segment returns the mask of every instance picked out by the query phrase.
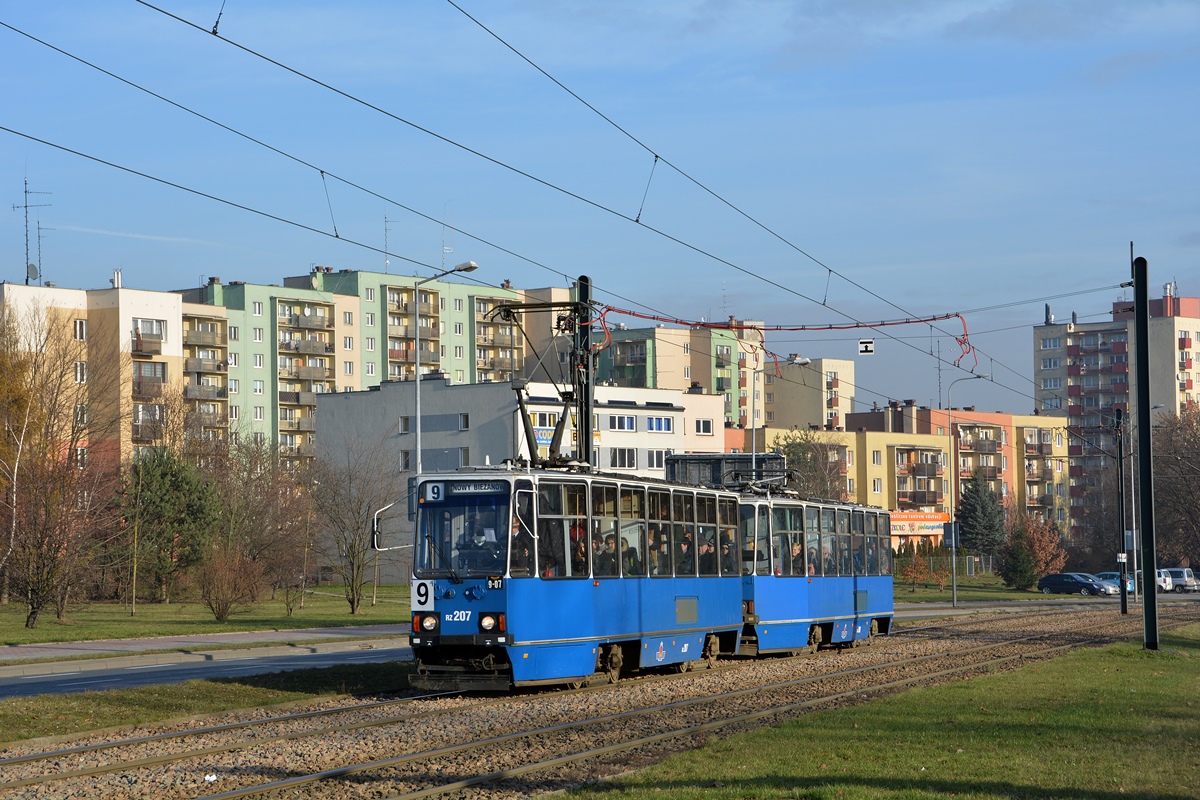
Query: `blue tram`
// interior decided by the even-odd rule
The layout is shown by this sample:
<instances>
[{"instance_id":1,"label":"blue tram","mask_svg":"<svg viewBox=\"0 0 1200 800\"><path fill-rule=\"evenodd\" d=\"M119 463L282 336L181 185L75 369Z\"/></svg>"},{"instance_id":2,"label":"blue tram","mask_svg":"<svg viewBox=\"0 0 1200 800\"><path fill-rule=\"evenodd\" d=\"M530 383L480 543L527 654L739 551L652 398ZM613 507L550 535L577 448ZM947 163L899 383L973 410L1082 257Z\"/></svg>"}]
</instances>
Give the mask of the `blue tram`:
<instances>
[{"instance_id":1,"label":"blue tram","mask_svg":"<svg viewBox=\"0 0 1200 800\"><path fill-rule=\"evenodd\" d=\"M562 470L489 467L422 476L416 486L417 507L412 580L412 644L417 666L410 684L421 689L505 691L513 687L615 681L623 674L658 668L686 669L714 662L719 656L787 652L855 643L890 631L893 609L888 517L883 510L828 502L809 502L778 490L753 493L672 484L629 476Z\"/></svg>"}]
</instances>

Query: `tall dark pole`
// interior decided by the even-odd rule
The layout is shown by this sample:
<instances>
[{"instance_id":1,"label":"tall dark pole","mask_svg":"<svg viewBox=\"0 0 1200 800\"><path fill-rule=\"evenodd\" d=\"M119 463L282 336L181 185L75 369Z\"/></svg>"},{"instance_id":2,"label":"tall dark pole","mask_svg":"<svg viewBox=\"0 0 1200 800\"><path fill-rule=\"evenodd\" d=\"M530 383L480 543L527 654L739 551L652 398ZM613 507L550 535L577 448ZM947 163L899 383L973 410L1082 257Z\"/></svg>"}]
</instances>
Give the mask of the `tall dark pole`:
<instances>
[{"instance_id":1,"label":"tall dark pole","mask_svg":"<svg viewBox=\"0 0 1200 800\"><path fill-rule=\"evenodd\" d=\"M578 438L576 453L577 459L592 466L592 445L593 431L592 416L594 388L590 321L591 285L589 276L579 276L575 308L573 353L575 371L574 380L576 395L577 419L576 434Z\"/></svg>"},{"instance_id":2,"label":"tall dark pole","mask_svg":"<svg viewBox=\"0 0 1200 800\"><path fill-rule=\"evenodd\" d=\"M1119 583L1120 587L1121 615L1128 615L1127 568L1127 558L1125 538L1126 514L1125 508L1122 430L1123 426L1123 409L1117 408L1115 412L1115 420L1114 433L1116 446L1118 501L1117 505L1119 518L1118 533Z\"/></svg>"},{"instance_id":3,"label":"tall dark pole","mask_svg":"<svg viewBox=\"0 0 1200 800\"><path fill-rule=\"evenodd\" d=\"M1157 603L1157 567L1155 538L1149 353L1148 263L1144 257L1136 257L1133 262L1133 279L1135 291L1135 305L1136 365L1138 426L1138 459L1140 492L1141 556L1143 576L1144 649L1159 650Z\"/></svg>"}]
</instances>

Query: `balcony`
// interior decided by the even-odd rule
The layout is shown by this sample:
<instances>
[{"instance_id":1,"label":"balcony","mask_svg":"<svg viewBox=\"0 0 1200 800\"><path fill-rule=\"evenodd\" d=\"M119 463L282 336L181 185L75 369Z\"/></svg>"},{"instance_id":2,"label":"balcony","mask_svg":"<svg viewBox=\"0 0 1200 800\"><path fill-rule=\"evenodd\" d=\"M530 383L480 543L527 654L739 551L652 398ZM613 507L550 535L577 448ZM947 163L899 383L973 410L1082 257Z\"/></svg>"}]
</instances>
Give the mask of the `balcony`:
<instances>
[{"instance_id":1,"label":"balcony","mask_svg":"<svg viewBox=\"0 0 1200 800\"><path fill-rule=\"evenodd\" d=\"M1024 451L1026 455L1035 455L1039 454L1039 444L1035 441L1026 441Z\"/></svg>"},{"instance_id":2,"label":"balcony","mask_svg":"<svg viewBox=\"0 0 1200 800\"><path fill-rule=\"evenodd\" d=\"M134 399L149 399L162 397L163 392L163 382L159 380L147 378L132 381L132 395Z\"/></svg>"},{"instance_id":3,"label":"balcony","mask_svg":"<svg viewBox=\"0 0 1200 800\"><path fill-rule=\"evenodd\" d=\"M320 366L295 366L288 370L281 370L281 374L295 379L306 380L333 380L333 369L328 367Z\"/></svg>"},{"instance_id":4,"label":"balcony","mask_svg":"<svg viewBox=\"0 0 1200 800\"><path fill-rule=\"evenodd\" d=\"M1067 371L1068 376L1077 377L1083 374L1085 370L1083 366L1078 364L1068 364Z\"/></svg>"},{"instance_id":5,"label":"balcony","mask_svg":"<svg viewBox=\"0 0 1200 800\"><path fill-rule=\"evenodd\" d=\"M1078 344L1067 345L1067 353L1068 357L1073 357L1077 356L1081 354L1082 348Z\"/></svg>"},{"instance_id":6,"label":"balcony","mask_svg":"<svg viewBox=\"0 0 1200 800\"><path fill-rule=\"evenodd\" d=\"M1179 391L1191 391L1193 388L1193 381L1191 378L1179 381Z\"/></svg>"},{"instance_id":7,"label":"balcony","mask_svg":"<svg viewBox=\"0 0 1200 800\"><path fill-rule=\"evenodd\" d=\"M1076 444L1068 445L1068 456L1083 456L1083 445Z\"/></svg>"},{"instance_id":8,"label":"balcony","mask_svg":"<svg viewBox=\"0 0 1200 800\"><path fill-rule=\"evenodd\" d=\"M164 428L163 422L159 420L151 420L142 422L132 422L131 437L135 443L143 443L156 441L162 437Z\"/></svg>"},{"instance_id":9,"label":"balcony","mask_svg":"<svg viewBox=\"0 0 1200 800\"><path fill-rule=\"evenodd\" d=\"M941 464L936 462L915 462L910 465L909 474L916 477L935 477L943 474L943 468Z\"/></svg>"},{"instance_id":10,"label":"balcony","mask_svg":"<svg viewBox=\"0 0 1200 800\"><path fill-rule=\"evenodd\" d=\"M1041 471L1041 477L1043 481L1053 481L1055 478L1055 471L1053 467L1044 467Z\"/></svg>"},{"instance_id":11,"label":"balcony","mask_svg":"<svg viewBox=\"0 0 1200 800\"><path fill-rule=\"evenodd\" d=\"M414 354L415 350L405 349L388 349L388 358L394 361L398 361L406 363L411 363L415 362Z\"/></svg>"},{"instance_id":12,"label":"balcony","mask_svg":"<svg viewBox=\"0 0 1200 800\"><path fill-rule=\"evenodd\" d=\"M279 394L279 404L310 406L315 408L317 393L311 392L281 391Z\"/></svg>"},{"instance_id":13,"label":"balcony","mask_svg":"<svg viewBox=\"0 0 1200 800\"><path fill-rule=\"evenodd\" d=\"M839 379L835 378L826 380L826 389L831 390L839 388Z\"/></svg>"},{"instance_id":14,"label":"balcony","mask_svg":"<svg viewBox=\"0 0 1200 800\"><path fill-rule=\"evenodd\" d=\"M897 503L901 504L927 506L941 504L943 497L939 492L932 490L897 490Z\"/></svg>"},{"instance_id":15,"label":"balcony","mask_svg":"<svg viewBox=\"0 0 1200 800\"><path fill-rule=\"evenodd\" d=\"M187 424L192 427L213 428L226 428L229 424L228 418L225 414L214 412L189 412L187 416Z\"/></svg>"},{"instance_id":16,"label":"balcony","mask_svg":"<svg viewBox=\"0 0 1200 800\"><path fill-rule=\"evenodd\" d=\"M723 368L728 367L729 363L727 358L723 356L716 356L715 361L715 368Z\"/></svg>"},{"instance_id":17,"label":"balcony","mask_svg":"<svg viewBox=\"0 0 1200 800\"><path fill-rule=\"evenodd\" d=\"M191 372L216 373L226 371L227 367L225 362L216 359L206 358L187 358L184 362L184 372Z\"/></svg>"},{"instance_id":18,"label":"balcony","mask_svg":"<svg viewBox=\"0 0 1200 800\"><path fill-rule=\"evenodd\" d=\"M614 365L619 367L626 366L644 366L646 363L646 356L645 352L627 353L619 351L614 355Z\"/></svg>"},{"instance_id":19,"label":"balcony","mask_svg":"<svg viewBox=\"0 0 1200 800\"><path fill-rule=\"evenodd\" d=\"M1181 358L1179 362L1179 370L1191 370L1193 365L1193 359L1189 357L1187 358Z\"/></svg>"},{"instance_id":20,"label":"balcony","mask_svg":"<svg viewBox=\"0 0 1200 800\"><path fill-rule=\"evenodd\" d=\"M714 391L717 393L721 393L731 388L731 381L727 378L716 378L714 384Z\"/></svg>"},{"instance_id":21,"label":"balcony","mask_svg":"<svg viewBox=\"0 0 1200 800\"><path fill-rule=\"evenodd\" d=\"M1189 335L1189 337L1180 337L1178 340L1178 350L1192 350L1192 339Z\"/></svg>"},{"instance_id":22,"label":"balcony","mask_svg":"<svg viewBox=\"0 0 1200 800\"><path fill-rule=\"evenodd\" d=\"M1127 381L1123 383L1114 383L1110 385L1111 393L1115 395L1128 395L1129 391L1129 385Z\"/></svg>"},{"instance_id":23,"label":"balcony","mask_svg":"<svg viewBox=\"0 0 1200 800\"><path fill-rule=\"evenodd\" d=\"M214 331L186 330L184 333L184 342L186 345L205 346L226 346L227 342L226 336L223 332Z\"/></svg>"},{"instance_id":24,"label":"balcony","mask_svg":"<svg viewBox=\"0 0 1200 800\"><path fill-rule=\"evenodd\" d=\"M1075 485L1077 486L1069 486L1069 497L1082 497L1086 495L1087 491L1087 487Z\"/></svg>"},{"instance_id":25,"label":"balcony","mask_svg":"<svg viewBox=\"0 0 1200 800\"><path fill-rule=\"evenodd\" d=\"M1041 442L1040 445L1040 453L1043 455L1052 455L1054 451L1054 446L1052 442Z\"/></svg>"},{"instance_id":26,"label":"balcony","mask_svg":"<svg viewBox=\"0 0 1200 800\"><path fill-rule=\"evenodd\" d=\"M1080 465L1072 465L1068 467L1068 474L1070 478L1082 477L1084 474L1084 467Z\"/></svg>"},{"instance_id":27,"label":"balcony","mask_svg":"<svg viewBox=\"0 0 1200 800\"><path fill-rule=\"evenodd\" d=\"M227 391L226 387L220 386L202 385L193 384L184 386L184 398L190 400L208 400L223 399L227 398Z\"/></svg>"},{"instance_id":28,"label":"balcony","mask_svg":"<svg viewBox=\"0 0 1200 800\"><path fill-rule=\"evenodd\" d=\"M408 325L395 325L389 324L387 327L387 333L389 337L404 338L408 338L412 336Z\"/></svg>"},{"instance_id":29,"label":"balcony","mask_svg":"<svg viewBox=\"0 0 1200 800\"><path fill-rule=\"evenodd\" d=\"M976 466L973 471L972 475L979 475L985 480L996 480L999 476L999 468L995 466Z\"/></svg>"},{"instance_id":30,"label":"balcony","mask_svg":"<svg viewBox=\"0 0 1200 800\"><path fill-rule=\"evenodd\" d=\"M1073 397L1082 396L1083 392L1083 387L1078 384L1072 384L1067 387L1067 392L1068 396Z\"/></svg>"},{"instance_id":31,"label":"balcony","mask_svg":"<svg viewBox=\"0 0 1200 800\"><path fill-rule=\"evenodd\" d=\"M827 399L826 405L828 409L833 409L838 407L838 397L832 397Z\"/></svg>"},{"instance_id":32,"label":"balcony","mask_svg":"<svg viewBox=\"0 0 1200 800\"><path fill-rule=\"evenodd\" d=\"M1120 375L1128 375L1128 362L1112 362L1112 373Z\"/></svg>"},{"instance_id":33,"label":"balcony","mask_svg":"<svg viewBox=\"0 0 1200 800\"><path fill-rule=\"evenodd\" d=\"M279 424L280 431L301 431L310 432L315 431L315 419L311 417L295 417L287 419L280 419Z\"/></svg>"},{"instance_id":34,"label":"balcony","mask_svg":"<svg viewBox=\"0 0 1200 800\"><path fill-rule=\"evenodd\" d=\"M1114 342L1112 345L1112 352L1115 354L1123 354L1128 352L1128 342Z\"/></svg>"},{"instance_id":35,"label":"balcony","mask_svg":"<svg viewBox=\"0 0 1200 800\"><path fill-rule=\"evenodd\" d=\"M131 344L131 352L134 357L148 357L161 355L163 351L163 340L161 334L143 334L135 330L132 335Z\"/></svg>"},{"instance_id":36,"label":"balcony","mask_svg":"<svg viewBox=\"0 0 1200 800\"><path fill-rule=\"evenodd\" d=\"M999 452L1000 448L998 440L981 438L976 443L976 451L982 454L995 454Z\"/></svg>"},{"instance_id":37,"label":"balcony","mask_svg":"<svg viewBox=\"0 0 1200 800\"><path fill-rule=\"evenodd\" d=\"M296 315L289 318L289 322L291 326L306 330L322 330L334 328L333 318L321 315Z\"/></svg>"}]
</instances>

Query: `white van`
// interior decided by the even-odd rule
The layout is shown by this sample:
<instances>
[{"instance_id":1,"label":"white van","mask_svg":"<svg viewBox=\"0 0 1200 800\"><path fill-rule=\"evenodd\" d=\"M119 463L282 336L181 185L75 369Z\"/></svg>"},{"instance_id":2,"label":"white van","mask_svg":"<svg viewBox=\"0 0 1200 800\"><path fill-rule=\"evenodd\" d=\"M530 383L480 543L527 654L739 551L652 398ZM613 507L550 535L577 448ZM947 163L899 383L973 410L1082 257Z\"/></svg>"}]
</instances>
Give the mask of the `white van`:
<instances>
[{"instance_id":1,"label":"white van","mask_svg":"<svg viewBox=\"0 0 1200 800\"><path fill-rule=\"evenodd\" d=\"M1156 571L1156 589L1158 593L1169 592L1173 590L1173 580L1166 570L1160 569ZM1137 579L1139 587L1142 587L1142 570L1137 570Z\"/></svg>"},{"instance_id":2,"label":"white van","mask_svg":"<svg viewBox=\"0 0 1200 800\"><path fill-rule=\"evenodd\" d=\"M1200 591L1200 580L1198 580L1190 568L1170 568L1163 570L1171 576L1174 591L1178 593Z\"/></svg>"}]
</instances>

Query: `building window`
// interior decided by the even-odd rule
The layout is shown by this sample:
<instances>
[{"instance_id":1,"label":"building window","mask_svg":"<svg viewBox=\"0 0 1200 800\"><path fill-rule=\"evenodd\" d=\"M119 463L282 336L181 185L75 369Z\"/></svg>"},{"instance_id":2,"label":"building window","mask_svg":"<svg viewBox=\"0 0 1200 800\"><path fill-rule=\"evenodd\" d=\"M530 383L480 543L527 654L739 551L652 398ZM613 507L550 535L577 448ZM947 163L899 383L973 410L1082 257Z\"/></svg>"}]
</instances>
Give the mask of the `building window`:
<instances>
[{"instance_id":1,"label":"building window","mask_svg":"<svg viewBox=\"0 0 1200 800\"><path fill-rule=\"evenodd\" d=\"M713 435L712 419L697 419L695 422L695 432L699 435Z\"/></svg>"},{"instance_id":2,"label":"building window","mask_svg":"<svg viewBox=\"0 0 1200 800\"><path fill-rule=\"evenodd\" d=\"M1048 349L1061 349L1061 338L1057 337L1050 337L1048 338L1042 338L1041 343L1041 349L1045 350Z\"/></svg>"},{"instance_id":3,"label":"building window","mask_svg":"<svg viewBox=\"0 0 1200 800\"><path fill-rule=\"evenodd\" d=\"M253 364L254 368L259 369L264 368L264 358L263 354L254 354L253 359Z\"/></svg>"},{"instance_id":4,"label":"building window","mask_svg":"<svg viewBox=\"0 0 1200 800\"><path fill-rule=\"evenodd\" d=\"M343 314L343 324L348 325L353 325L353 313L349 311L345 311Z\"/></svg>"},{"instance_id":5,"label":"building window","mask_svg":"<svg viewBox=\"0 0 1200 800\"><path fill-rule=\"evenodd\" d=\"M88 447L75 447L75 460L77 468L84 469L87 467Z\"/></svg>"},{"instance_id":6,"label":"building window","mask_svg":"<svg viewBox=\"0 0 1200 800\"><path fill-rule=\"evenodd\" d=\"M461 346L454 346L454 359L462 359L464 356L464 348Z\"/></svg>"},{"instance_id":7,"label":"building window","mask_svg":"<svg viewBox=\"0 0 1200 800\"><path fill-rule=\"evenodd\" d=\"M411 450L401 450L401 467L403 471L409 471L412 469L411 462Z\"/></svg>"},{"instance_id":8,"label":"building window","mask_svg":"<svg viewBox=\"0 0 1200 800\"><path fill-rule=\"evenodd\" d=\"M234 422L240 418L240 407L232 404L229 408L229 419Z\"/></svg>"},{"instance_id":9,"label":"building window","mask_svg":"<svg viewBox=\"0 0 1200 800\"><path fill-rule=\"evenodd\" d=\"M875 494L882 494L882 479L878 478L874 478L872 484L872 492Z\"/></svg>"},{"instance_id":10,"label":"building window","mask_svg":"<svg viewBox=\"0 0 1200 800\"><path fill-rule=\"evenodd\" d=\"M454 301L454 312L462 312L464 309L464 302L462 298L456 298Z\"/></svg>"},{"instance_id":11,"label":"building window","mask_svg":"<svg viewBox=\"0 0 1200 800\"><path fill-rule=\"evenodd\" d=\"M78 426L86 426L88 422L87 406L84 404L76 404L75 409L75 424Z\"/></svg>"},{"instance_id":12,"label":"building window","mask_svg":"<svg viewBox=\"0 0 1200 800\"><path fill-rule=\"evenodd\" d=\"M87 319L76 319L74 322L74 339L78 341L85 341L87 338Z\"/></svg>"},{"instance_id":13,"label":"building window","mask_svg":"<svg viewBox=\"0 0 1200 800\"><path fill-rule=\"evenodd\" d=\"M368 302L373 302L375 299L375 288L365 288L365 300Z\"/></svg>"},{"instance_id":14,"label":"building window","mask_svg":"<svg viewBox=\"0 0 1200 800\"><path fill-rule=\"evenodd\" d=\"M263 327L256 327L252 329L252 337L254 342L258 342L260 343L264 341Z\"/></svg>"},{"instance_id":15,"label":"building window","mask_svg":"<svg viewBox=\"0 0 1200 800\"><path fill-rule=\"evenodd\" d=\"M872 464L875 466L882 466L882 454L880 450L873 450L872 453Z\"/></svg>"},{"instance_id":16,"label":"building window","mask_svg":"<svg viewBox=\"0 0 1200 800\"><path fill-rule=\"evenodd\" d=\"M636 449L632 448L610 448L610 468L636 469L637 465L636 460Z\"/></svg>"},{"instance_id":17,"label":"building window","mask_svg":"<svg viewBox=\"0 0 1200 800\"><path fill-rule=\"evenodd\" d=\"M367 327L375 327L375 314L372 312L365 312L364 315L364 325Z\"/></svg>"},{"instance_id":18,"label":"building window","mask_svg":"<svg viewBox=\"0 0 1200 800\"><path fill-rule=\"evenodd\" d=\"M1043 378L1042 383L1042 389L1047 390L1056 390L1062 388L1062 379L1057 377L1053 378Z\"/></svg>"},{"instance_id":19,"label":"building window","mask_svg":"<svg viewBox=\"0 0 1200 800\"><path fill-rule=\"evenodd\" d=\"M374 376L376 373L376 366L374 362L368 362L365 367L365 371L366 375L370 376Z\"/></svg>"},{"instance_id":20,"label":"building window","mask_svg":"<svg viewBox=\"0 0 1200 800\"><path fill-rule=\"evenodd\" d=\"M461 413L459 416L459 431L465 431L470 429L470 417L468 413Z\"/></svg>"},{"instance_id":21,"label":"building window","mask_svg":"<svg viewBox=\"0 0 1200 800\"><path fill-rule=\"evenodd\" d=\"M235 368L239 366L240 357L238 353L228 353L228 366L231 368Z\"/></svg>"},{"instance_id":22,"label":"building window","mask_svg":"<svg viewBox=\"0 0 1200 800\"><path fill-rule=\"evenodd\" d=\"M252 312L254 316L263 316L263 303L257 301L252 303Z\"/></svg>"},{"instance_id":23,"label":"building window","mask_svg":"<svg viewBox=\"0 0 1200 800\"><path fill-rule=\"evenodd\" d=\"M851 478L847 478L847 490L848 494L853 495L855 491L855 479Z\"/></svg>"},{"instance_id":24,"label":"building window","mask_svg":"<svg viewBox=\"0 0 1200 800\"><path fill-rule=\"evenodd\" d=\"M407 434L411 432L412 416L399 416L398 427L398 434Z\"/></svg>"},{"instance_id":25,"label":"building window","mask_svg":"<svg viewBox=\"0 0 1200 800\"><path fill-rule=\"evenodd\" d=\"M78 384L83 384L87 383L87 363L83 361L77 361L75 364L75 382Z\"/></svg>"},{"instance_id":26,"label":"building window","mask_svg":"<svg viewBox=\"0 0 1200 800\"><path fill-rule=\"evenodd\" d=\"M1042 369L1058 369L1061 365L1061 359L1056 357L1057 358L1044 358L1041 363Z\"/></svg>"},{"instance_id":27,"label":"building window","mask_svg":"<svg viewBox=\"0 0 1200 800\"><path fill-rule=\"evenodd\" d=\"M467 466L470 462L470 457L469 448L465 447L459 449L459 466Z\"/></svg>"},{"instance_id":28,"label":"building window","mask_svg":"<svg viewBox=\"0 0 1200 800\"><path fill-rule=\"evenodd\" d=\"M376 345L376 339L373 337L365 337L364 342L364 346L367 352L371 352L375 351Z\"/></svg>"},{"instance_id":29,"label":"building window","mask_svg":"<svg viewBox=\"0 0 1200 800\"><path fill-rule=\"evenodd\" d=\"M765 418L766 422L770 423L774 421L774 411L766 411Z\"/></svg>"},{"instance_id":30,"label":"building window","mask_svg":"<svg viewBox=\"0 0 1200 800\"><path fill-rule=\"evenodd\" d=\"M343 338L343 349L348 351L353 349L353 337L348 336Z\"/></svg>"},{"instance_id":31,"label":"building window","mask_svg":"<svg viewBox=\"0 0 1200 800\"><path fill-rule=\"evenodd\" d=\"M673 430L673 418L669 417L648 417L646 421L646 430L650 432L658 432L671 433Z\"/></svg>"},{"instance_id":32,"label":"building window","mask_svg":"<svg viewBox=\"0 0 1200 800\"><path fill-rule=\"evenodd\" d=\"M345 361L343 370L345 375L349 376L354 374L354 363L351 361Z\"/></svg>"},{"instance_id":33,"label":"building window","mask_svg":"<svg viewBox=\"0 0 1200 800\"><path fill-rule=\"evenodd\" d=\"M665 469L665 460L666 456L671 455L673 451L669 449L653 449L647 451L647 468L652 469Z\"/></svg>"},{"instance_id":34,"label":"building window","mask_svg":"<svg viewBox=\"0 0 1200 800\"><path fill-rule=\"evenodd\" d=\"M260 380L254 380L252 384L252 388L253 394L258 395L264 395L264 381Z\"/></svg>"},{"instance_id":35,"label":"building window","mask_svg":"<svg viewBox=\"0 0 1200 800\"><path fill-rule=\"evenodd\" d=\"M1062 398L1048 398L1043 401L1043 408L1047 410L1057 410L1062 408Z\"/></svg>"},{"instance_id":36,"label":"building window","mask_svg":"<svg viewBox=\"0 0 1200 800\"><path fill-rule=\"evenodd\" d=\"M636 431L636 417L628 415L609 415L609 430L620 431Z\"/></svg>"},{"instance_id":37,"label":"building window","mask_svg":"<svg viewBox=\"0 0 1200 800\"><path fill-rule=\"evenodd\" d=\"M262 406L253 406L253 417L254 421L263 421L265 418L265 408Z\"/></svg>"},{"instance_id":38,"label":"building window","mask_svg":"<svg viewBox=\"0 0 1200 800\"><path fill-rule=\"evenodd\" d=\"M461 370L455 370L454 375L454 383L461 384L464 380L464 371L460 369Z\"/></svg>"},{"instance_id":39,"label":"building window","mask_svg":"<svg viewBox=\"0 0 1200 800\"><path fill-rule=\"evenodd\" d=\"M459 336L463 335L464 329L463 323L454 323L453 331L454 335Z\"/></svg>"},{"instance_id":40,"label":"building window","mask_svg":"<svg viewBox=\"0 0 1200 800\"><path fill-rule=\"evenodd\" d=\"M230 378L228 384L228 390L230 394L237 394L240 389L240 380Z\"/></svg>"}]
</instances>

